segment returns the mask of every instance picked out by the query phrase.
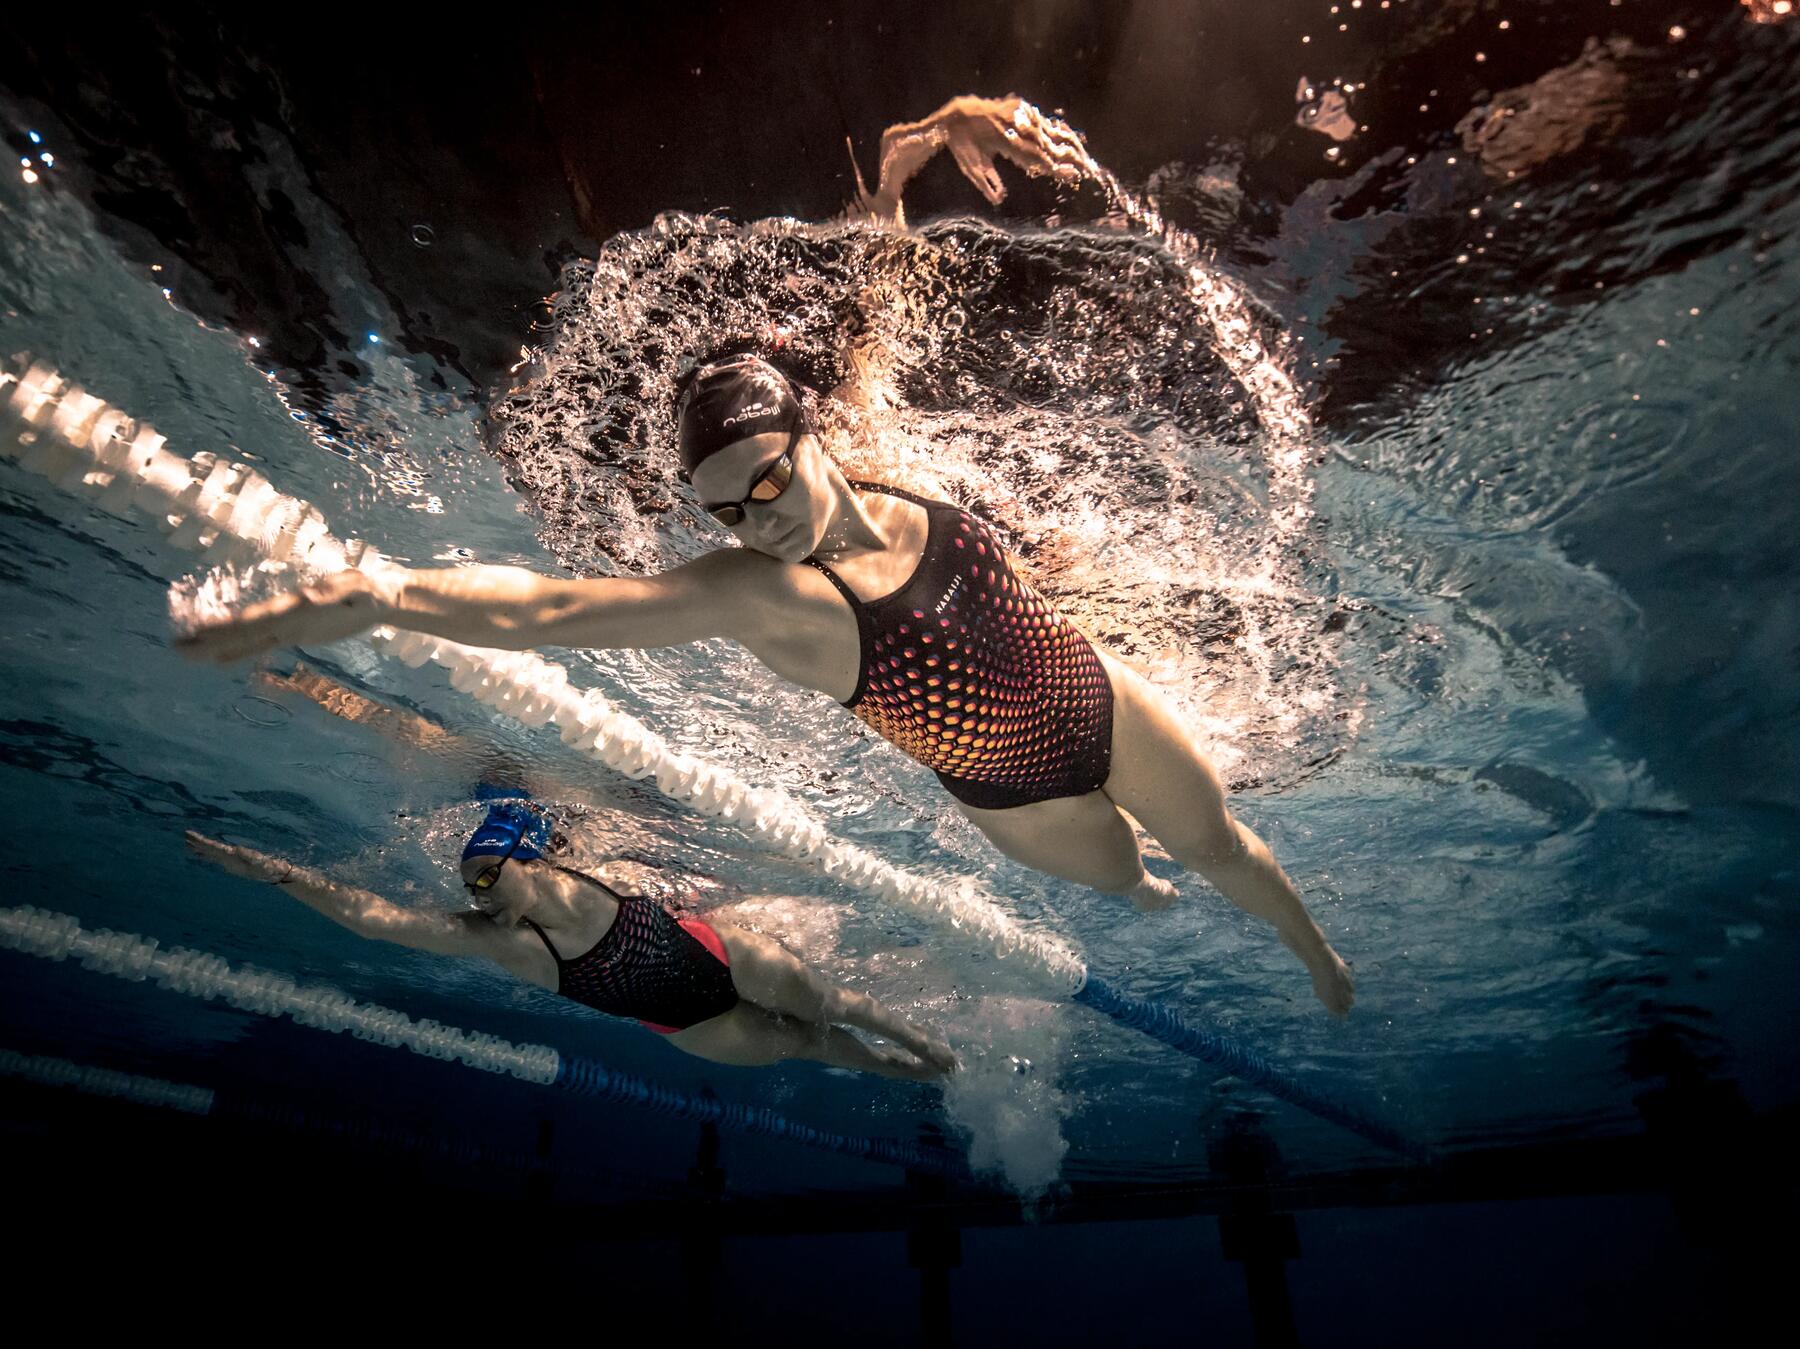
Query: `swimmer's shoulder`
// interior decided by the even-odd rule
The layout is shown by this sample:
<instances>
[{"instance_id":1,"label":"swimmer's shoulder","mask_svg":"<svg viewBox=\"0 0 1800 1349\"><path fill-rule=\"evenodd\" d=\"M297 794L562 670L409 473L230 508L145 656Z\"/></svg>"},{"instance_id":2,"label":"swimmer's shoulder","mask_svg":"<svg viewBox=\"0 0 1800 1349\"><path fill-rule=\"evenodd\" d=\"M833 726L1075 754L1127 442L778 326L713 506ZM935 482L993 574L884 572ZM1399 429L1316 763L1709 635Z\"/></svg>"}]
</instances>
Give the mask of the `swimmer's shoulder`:
<instances>
[{"instance_id":1,"label":"swimmer's shoulder","mask_svg":"<svg viewBox=\"0 0 1800 1349\"><path fill-rule=\"evenodd\" d=\"M552 989L556 988L556 965L541 939L522 922L508 929L483 912L471 910L451 915L451 921L461 929L469 948L467 954L492 960L512 974L534 984Z\"/></svg>"},{"instance_id":2,"label":"swimmer's shoulder","mask_svg":"<svg viewBox=\"0 0 1800 1349\"><path fill-rule=\"evenodd\" d=\"M808 563L789 563L745 547L721 548L683 565L693 583L709 595L708 605L728 626L727 634L754 644L757 638L786 637L813 611L819 616L831 615L843 603L824 573Z\"/></svg>"},{"instance_id":3,"label":"swimmer's shoulder","mask_svg":"<svg viewBox=\"0 0 1800 1349\"><path fill-rule=\"evenodd\" d=\"M791 589L791 572L811 570L783 562L752 549L743 547L725 547L712 550L661 574L668 581L678 580L724 602L750 601L770 592Z\"/></svg>"},{"instance_id":4,"label":"swimmer's shoulder","mask_svg":"<svg viewBox=\"0 0 1800 1349\"><path fill-rule=\"evenodd\" d=\"M448 920L457 931L461 942L466 945L466 954L483 956L510 965L507 955L518 948L520 934L530 936L529 930L521 926L509 930L488 915L477 910L465 910L448 915Z\"/></svg>"}]
</instances>

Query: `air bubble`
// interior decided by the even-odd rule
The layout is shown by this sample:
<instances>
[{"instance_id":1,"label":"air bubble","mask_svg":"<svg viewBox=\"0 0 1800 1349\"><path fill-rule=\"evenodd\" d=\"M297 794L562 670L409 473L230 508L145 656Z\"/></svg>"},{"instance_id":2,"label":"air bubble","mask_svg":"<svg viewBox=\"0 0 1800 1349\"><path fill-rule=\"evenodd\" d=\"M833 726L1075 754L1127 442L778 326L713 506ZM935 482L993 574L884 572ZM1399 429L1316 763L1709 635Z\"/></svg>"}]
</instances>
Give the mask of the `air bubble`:
<instances>
[{"instance_id":1,"label":"air bubble","mask_svg":"<svg viewBox=\"0 0 1800 1349\"><path fill-rule=\"evenodd\" d=\"M291 712L283 705L270 699L255 695L245 695L234 704L233 711L239 718L252 725L260 727L273 727L281 725L291 719Z\"/></svg>"}]
</instances>

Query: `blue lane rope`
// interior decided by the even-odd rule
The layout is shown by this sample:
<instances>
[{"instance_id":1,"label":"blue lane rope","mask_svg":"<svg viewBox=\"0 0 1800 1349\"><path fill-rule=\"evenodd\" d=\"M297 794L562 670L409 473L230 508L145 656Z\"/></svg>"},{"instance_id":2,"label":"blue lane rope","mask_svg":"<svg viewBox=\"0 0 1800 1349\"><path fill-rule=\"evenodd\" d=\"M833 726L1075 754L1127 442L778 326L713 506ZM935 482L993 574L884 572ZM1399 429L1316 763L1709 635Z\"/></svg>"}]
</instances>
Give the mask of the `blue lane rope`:
<instances>
[{"instance_id":1,"label":"blue lane rope","mask_svg":"<svg viewBox=\"0 0 1800 1349\"><path fill-rule=\"evenodd\" d=\"M889 1139L845 1134L801 1124L767 1108L725 1103L709 1096L694 1095L615 1071L594 1060L563 1057L554 1087L584 1097L634 1105L676 1118L712 1123L735 1132L759 1134L794 1141L810 1148L952 1177L966 1178L969 1173L964 1159L947 1150Z\"/></svg>"},{"instance_id":2,"label":"blue lane rope","mask_svg":"<svg viewBox=\"0 0 1800 1349\"><path fill-rule=\"evenodd\" d=\"M677 1118L711 1122L731 1131L766 1135L857 1158L953 1176L968 1175L966 1163L951 1151L894 1140L850 1135L804 1125L769 1109L723 1103L611 1070L595 1060L567 1057L549 1045L521 1044L407 1015L393 1008L361 1002L329 986L298 983L290 977L243 964L235 967L221 958L128 933L85 927L72 915L22 906L0 908L0 947L58 962L73 958L89 970L134 982L145 981L207 1002L216 999L241 1010L330 1031L558 1089L580 1096L635 1105Z\"/></svg>"},{"instance_id":3,"label":"blue lane rope","mask_svg":"<svg viewBox=\"0 0 1800 1349\"><path fill-rule=\"evenodd\" d=\"M1266 1056L1233 1038L1194 1024L1170 1007L1123 993L1090 972L1085 984L1074 994L1074 999L1118 1023L1257 1086L1280 1099L1398 1153L1417 1159L1427 1155L1422 1144L1352 1103L1338 1100L1287 1076Z\"/></svg>"}]
</instances>

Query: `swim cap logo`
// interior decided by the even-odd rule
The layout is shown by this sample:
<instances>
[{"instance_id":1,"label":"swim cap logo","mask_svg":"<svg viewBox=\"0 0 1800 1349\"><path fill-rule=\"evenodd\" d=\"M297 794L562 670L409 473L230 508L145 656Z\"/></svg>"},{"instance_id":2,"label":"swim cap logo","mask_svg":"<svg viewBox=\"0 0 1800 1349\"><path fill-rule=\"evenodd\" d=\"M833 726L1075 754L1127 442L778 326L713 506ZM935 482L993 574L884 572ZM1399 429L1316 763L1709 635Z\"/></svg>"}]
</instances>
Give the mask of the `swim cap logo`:
<instances>
[{"instance_id":1,"label":"swim cap logo","mask_svg":"<svg viewBox=\"0 0 1800 1349\"><path fill-rule=\"evenodd\" d=\"M780 406L767 404L759 400L748 405L739 411L723 419L720 424L722 428L731 428L743 422L764 416L775 415L781 411Z\"/></svg>"},{"instance_id":2,"label":"swim cap logo","mask_svg":"<svg viewBox=\"0 0 1800 1349\"><path fill-rule=\"evenodd\" d=\"M781 378L769 369L752 367L743 372L752 400L720 420L720 430L729 430L749 421L782 414L789 392Z\"/></svg>"}]
</instances>

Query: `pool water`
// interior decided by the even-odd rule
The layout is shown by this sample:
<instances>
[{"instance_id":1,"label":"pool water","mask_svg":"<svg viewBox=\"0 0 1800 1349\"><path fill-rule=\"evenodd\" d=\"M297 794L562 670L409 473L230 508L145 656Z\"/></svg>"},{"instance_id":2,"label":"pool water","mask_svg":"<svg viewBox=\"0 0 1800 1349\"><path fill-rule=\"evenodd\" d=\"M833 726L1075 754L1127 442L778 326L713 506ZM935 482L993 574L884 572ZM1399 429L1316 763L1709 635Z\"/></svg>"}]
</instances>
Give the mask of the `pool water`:
<instances>
[{"instance_id":1,"label":"pool water","mask_svg":"<svg viewBox=\"0 0 1800 1349\"><path fill-rule=\"evenodd\" d=\"M1371 125L1341 143L1303 124L1146 133L1162 156L1122 141L1123 113L1049 92L1165 231L1092 186L979 215L950 176L922 179L911 235L795 218L803 178L721 167L731 198L607 183L552 131L516 151L524 184L502 213L490 166L410 217L345 184L379 162L409 207L432 179L505 158L490 129L446 130L417 108L361 149L340 144L308 73L247 28L197 56L227 70L180 120L150 118L114 48L39 33L0 90L0 126L25 171L0 173L0 354L27 352L166 435L172 448L242 459L352 537L414 566L507 562L576 576L642 573L724 542L674 476L668 386L679 356L774 322L829 384L846 337L865 355L875 399L826 418L860 440L860 469L956 500L995 521L1034 580L1083 626L1166 688L1211 745L1239 814L1271 844L1359 981L1354 1014L1334 1023L1280 944L1190 876L1176 909L1152 916L1004 861L929 780L826 700L785 687L729 645L552 655L677 747L792 795L835 834L926 877L974 877L1019 921L1072 943L1112 982L1249 1042L1306 1083L1365 1102L1446 1157L1640 1138L1671 1083L1703 1081L1755 1120L1795 1107L1794 943L1800 439L1795 27L1724 7L1467 7L1546 31L1535 53L1495 28L1493 70L1473 17L1355 34L1296 11L1270 19L1263 83L1333 68ZM171 649L169 586L206 565L8 462L1 465L0 787L13 828L9 899L334 987L358 998L858 1135L948 1140L995 1189L1048 1205L1086 1185L1185 1186L1219 1176L1218 1140L1253 1120L1289 1175L1350 1175L1393 1163L1379 1148L1049 995L1026 971L795 863L473 702L432 666L412 670L357 643L284 653L261 671L188 665ZM967 1063L950 1089L863 1080L810 1065L724 1070L491 971L371 943L183 855L184 827L303 859L407 904L460 906L453 865L480 778L515 778L562 805L577 846L717 877L721 910L946 1034ZM563 1167L604 1145L610 1193L677 1182L694 1164L693 1132L622 1109L601 1114L513 1083L16 954L1 953L0 1048L267 1098L364 1111L530 1155L554 1120ZM754 1140L730 1145L734 1194L850 1195L872 1183L867 1165ZM190 156L229 179L218 200L259 203L270 244L234 241ZM541 116L565 106L571 67L537 54ZM1311 420L1295 432L1255 360L1290 379ZM85 61L122 102L111 113L60 64ZM313 672L365 714L329 716ZM1208 309L1194 269L1244 298ZM1410 109L1459 98L1449 126Z\"/></svg>"}]
</instances>

